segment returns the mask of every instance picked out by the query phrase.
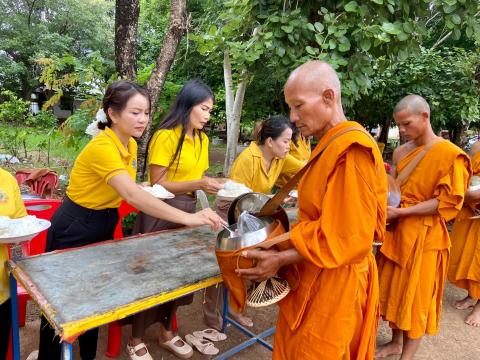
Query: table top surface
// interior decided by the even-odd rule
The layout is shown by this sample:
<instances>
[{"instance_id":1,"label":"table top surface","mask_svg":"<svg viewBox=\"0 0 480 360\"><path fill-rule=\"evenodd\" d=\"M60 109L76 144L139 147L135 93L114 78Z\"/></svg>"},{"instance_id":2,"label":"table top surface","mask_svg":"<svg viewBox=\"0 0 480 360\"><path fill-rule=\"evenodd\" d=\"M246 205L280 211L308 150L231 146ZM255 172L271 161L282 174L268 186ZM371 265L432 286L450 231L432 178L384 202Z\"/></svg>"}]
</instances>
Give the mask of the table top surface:
<instances>
[{"instance_id":1,"label":"table top surface","mask_svg":"<svg viewBox=\"0 0 480 360\"><path fill-rule=\"evenodd\" d=\"M83 319L108 314L132 304L137 304L136 309L129 314L142 310L141 302L145 302L145 308L173 299L182 295L175 291L183 288L186 294L199 288L188 289L193 285L216 278L220 275L214 252L216 235L206 226L143 235L62 252L50 253L18 260L10 263L16 278L40 305L45 314L60 331L65 324L78 322ZM167 295L151 304L148 300L160 294ZM222 280L218 278L213 284Z\"/></svg>"}]
</instances>

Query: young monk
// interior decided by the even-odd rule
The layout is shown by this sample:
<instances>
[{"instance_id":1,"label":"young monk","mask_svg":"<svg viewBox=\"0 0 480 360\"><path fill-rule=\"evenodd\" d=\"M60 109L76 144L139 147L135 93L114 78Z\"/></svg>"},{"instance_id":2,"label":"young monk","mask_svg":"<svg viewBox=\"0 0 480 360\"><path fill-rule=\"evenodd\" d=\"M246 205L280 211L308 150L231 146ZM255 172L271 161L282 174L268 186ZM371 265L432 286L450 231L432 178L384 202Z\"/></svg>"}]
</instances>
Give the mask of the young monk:
<instances>
[{"instance_id":1,"label":"young monk","mask_svg":"<svg viewBox=\"0 0 480 360\"><path fill-rule=\"evenodd\" d=\"M480 294L480 263L478 259L480 258L480 219L470 219L476 215L476 208L480 202L480 190L468 190L465 196L464 206L456 218L452 232L452 241L451 256L448 275L448 279L456 286L467 290L468 294L465 298L456 302L455 307L460 310L464 310L473 307L472 312L465 318L465 323L472 326L480 327ZM471 156L473 176L480 176L480 142L476 142L471 149Z\"/></svg>"},{"instance_id":2,"label":"young monk","mask_svg":"<svg viewBox=\"0 0 480 360\"><path fill-rule=\"evenodd\" d=\"M252 280L263 280L275 274L282 265L296 264L300 275L300 281L297 289L289 293L280 303L280 310L274 342L273 359L320 359L325 360L356 359L361 360L373 358L378 314L378 281L375 260L372 254L372 243L375 237L383 241L386 215L387 181L381 155L374 141L358 123L346 120L341 103L340 81L332 67L325 62L313 61L302 65L291 74L284 88L285 99L290 108L290 118L305 136L315 136L320 141L312 154L312 158L327 144L326 148L305 173L299 185L299 199L298 222L290 233L292 248L282 252L250 250L244 252L243 256L257 260L256 267L237 271L244 278Z\"/></svg>"},{"instance_id":3,"label":"young monk","mask_svg":"<svg viewBox=\"0 0 480 360\"><path fill-rule=\"evenodd\" d=\"M426 100L417 95L409 95L401 100L394 109L393 116L401 135L408 141L394 151L393 160L396 170L397 182L401 177L401 201L399 209L389 206L387 210L387 223L391 224L378 259L379 269L381 314L385 320L389 321L393 331L393 340L376 351L376 359L400 353L403 360L412 359L424 334L436 335L439 329L443 290L447 273L450 243L446 222L454 218L461 208L470 177L470 168L469 159L463 151L450 142L435 135L430 124L430 109Z\"/></svg>"}]
</instances>

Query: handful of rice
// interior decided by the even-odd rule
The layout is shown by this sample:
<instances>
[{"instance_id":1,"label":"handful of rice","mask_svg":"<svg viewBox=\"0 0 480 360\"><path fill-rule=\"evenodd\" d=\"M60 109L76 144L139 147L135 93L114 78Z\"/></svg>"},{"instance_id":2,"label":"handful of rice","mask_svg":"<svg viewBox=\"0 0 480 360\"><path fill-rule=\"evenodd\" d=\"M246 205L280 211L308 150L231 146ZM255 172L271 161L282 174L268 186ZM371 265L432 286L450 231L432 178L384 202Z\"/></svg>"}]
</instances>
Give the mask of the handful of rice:
<instances>
[{"instance_id":1,"label":"handful of rice","mask_svg":"<svg viewBox=\"0 0 480 360\"><path fill-rule=\"evenodd\" d=\"M252 192L252 190L244 185L240 183L235 182L231 180L228 180L223 186L223 187L217 194L217 196L232 198L235 198L246 193Z\"/></svg>"},{"instance_id":2,"label":"handful of rice","mask_svg":"<svg viewBox=\"0 0 480 360\"><path fill-rule=\"evenodd\" d=\"M31 215L26 216L21 218L14 219L4 216L0 216L0 237L12 237L23 236L39 232L44 229L35 216Z\"/></svg>"}]
</instances>

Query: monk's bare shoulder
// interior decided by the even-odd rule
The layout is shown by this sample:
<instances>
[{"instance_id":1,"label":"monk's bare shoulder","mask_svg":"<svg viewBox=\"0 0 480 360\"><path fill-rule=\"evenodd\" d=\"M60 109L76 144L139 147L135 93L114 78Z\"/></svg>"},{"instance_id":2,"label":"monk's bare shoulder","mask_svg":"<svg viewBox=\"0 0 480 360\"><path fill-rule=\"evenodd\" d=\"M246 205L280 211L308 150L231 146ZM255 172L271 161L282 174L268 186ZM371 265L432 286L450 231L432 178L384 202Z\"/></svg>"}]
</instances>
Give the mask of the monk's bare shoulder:
<instances>
[{"instance_id":1,"label":"monk's bare shoulder","mask_svg":"<svg viewBox=\"0 0 480 360\"><path fill-rule=\"evenodd\" d=\"M396 166L401 159L405 157L408 153L412 151L416 148L416 144L412 141L408 141L395 149L392 156L392 164Z\"/></svg>"}]
</instances>

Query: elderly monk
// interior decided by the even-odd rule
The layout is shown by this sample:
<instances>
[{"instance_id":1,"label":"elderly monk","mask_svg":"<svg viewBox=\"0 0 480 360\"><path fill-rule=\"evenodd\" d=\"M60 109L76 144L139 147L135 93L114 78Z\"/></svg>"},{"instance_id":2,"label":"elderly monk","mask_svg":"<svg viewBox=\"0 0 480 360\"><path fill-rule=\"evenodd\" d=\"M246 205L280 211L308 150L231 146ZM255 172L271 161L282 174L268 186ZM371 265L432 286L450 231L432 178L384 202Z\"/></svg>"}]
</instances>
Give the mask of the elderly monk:
<instances>
[{"instance_id":1,"label":"elderly monk","mask_svg":"<svg viewBox=\"0 0 480 360\"><path fill-rule=\"evenodd\" d=\"M443 292L447 271L450 243L446 222L453 219L461 208L470 177L470 168L469 159L463 151L450 142L435 135L430 124L430 111L428 103L419 95L409 95L401 100L394 109L393 116L401 134L408 142L395 149L393 156L397 179L404 178L401 182L401 202L399 208L387 207L387 222L391 224L380 252L378 260L379 268L381 314L385 320L389 321L393 331L393 340L376 350L376 359L395 354L401 354L401 359L412 359L425 333L432 335L438 334Z\"/></svg>"},{"instance_id":2,"label":"elderly monk","mask_svg":"<svg viewBox=\"0 0 480 360\"><path fill-rule=\"evenodd\" d=\"M319 142L312 154L312 159L326 143L330 143L303 176L298 188L299 198L298 222L291 232L291 248L283 252L246 250L242 255L257 260L256 268L237 270L242 277L254 280L262 280L275 274L280 267L287 264L296 264L300 275L299 286L280 302L280 310L274 342L273 359L304 359L325 360L354 359L361 360L373 358L379 312L377 268L372 252L372 244L375 238L383 240L386 216L387 180L381 155L374 141L357 122L347 121L342 108L340 82L333 68L325 62L313 61L302 65L291 74L284 88L285 99L290 108L291 121L297 126L304 136L316 136ZM345 129L354 130L334 137Z\"/></svg>"},{"instance_id":3,"label":"elderly monk","mask_svg":"<svg viewBox=\"0 0 480 360\"><path fill-rule=\"evenodd\" d=\"M468 295L462 300L456 302L455 307L458 309L463 310L474 307L472 312L465 319L465 324L480 327L480 219L470 219L478 214L478 205L480 202L480 190L469 189L465 195L464 206L456 218L452 232L452 243L451 256L448 274L448 278L455 286L468 290ZM471 156L473 175L480 176L480 142L476 142L471 149Z\"/></svg>"}]
</instances>

